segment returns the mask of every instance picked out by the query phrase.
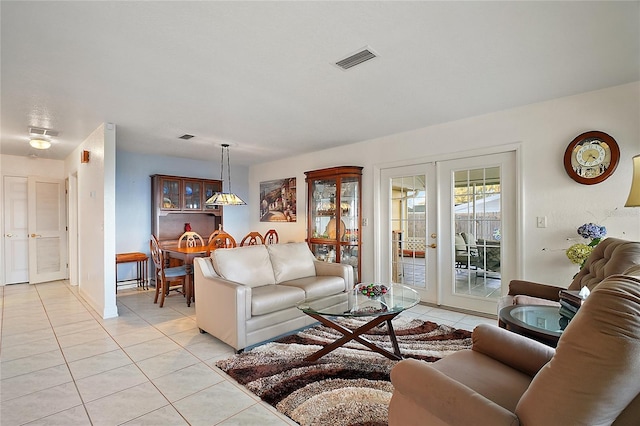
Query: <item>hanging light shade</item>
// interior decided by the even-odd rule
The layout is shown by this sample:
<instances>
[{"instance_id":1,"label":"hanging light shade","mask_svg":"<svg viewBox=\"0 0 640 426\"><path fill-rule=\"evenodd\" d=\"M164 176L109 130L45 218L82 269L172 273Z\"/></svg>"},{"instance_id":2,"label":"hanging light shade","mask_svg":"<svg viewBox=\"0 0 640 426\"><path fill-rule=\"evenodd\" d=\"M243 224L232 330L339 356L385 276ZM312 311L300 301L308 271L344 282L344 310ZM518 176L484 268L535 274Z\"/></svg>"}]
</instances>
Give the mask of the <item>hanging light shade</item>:
<instances>
[{"instance_id":1,"label":"hanging light shade","mask_svg":"<svg viewBox=\"0 0 640 426\"><path fill-rule=\"evenodd\" d=\"M217 193L214 193L213 196L206 200L205 205L212 206L246 205L246 203L239 197L235 194L231 192L231 175L230 171L229 148L229 144L221 144L222 149L222 153L220 173L220 180L223 181L223 177L225 153L226 153L228 178L228 192L224 192L224 182L222 182L222 191Z\"/></svg>"},{"instance_id":2,"label":"hanging light shade","mask_svg":"<svg viewBox=\"0 0 640 426\"><path fill-rule=\"evenodd\" d=\"M629 195L624 207L640 207L640 155L636 155L633 159L633 171L631 187Z\"/></svg>"}]
</instances>

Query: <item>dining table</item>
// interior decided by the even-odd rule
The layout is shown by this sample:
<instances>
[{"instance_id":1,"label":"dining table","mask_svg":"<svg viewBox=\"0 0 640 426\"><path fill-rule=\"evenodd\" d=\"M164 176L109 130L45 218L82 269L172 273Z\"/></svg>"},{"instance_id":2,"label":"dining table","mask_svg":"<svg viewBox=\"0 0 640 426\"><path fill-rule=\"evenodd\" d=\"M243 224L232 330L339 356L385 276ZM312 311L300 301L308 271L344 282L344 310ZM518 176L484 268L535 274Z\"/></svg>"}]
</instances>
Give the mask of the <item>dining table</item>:
<instances>
[{"instance_id":1,"label":"dining table","mask_svg":"<svg viewBox=\"0 0 640 426\"><path fill-rule=\"evenodd\" d=\"M169 259L174 258L182 260L185 266L186 271L185 286L185 296L187 300L187 306L190 306L192 300L194 300L193 266L193 260L197 257L205 257L207 252L207 246L183 247L179 247L175 241L161 243L161 249L169 255L165 257L166 267L168 267Z\"/></svg>"}]
</instances>

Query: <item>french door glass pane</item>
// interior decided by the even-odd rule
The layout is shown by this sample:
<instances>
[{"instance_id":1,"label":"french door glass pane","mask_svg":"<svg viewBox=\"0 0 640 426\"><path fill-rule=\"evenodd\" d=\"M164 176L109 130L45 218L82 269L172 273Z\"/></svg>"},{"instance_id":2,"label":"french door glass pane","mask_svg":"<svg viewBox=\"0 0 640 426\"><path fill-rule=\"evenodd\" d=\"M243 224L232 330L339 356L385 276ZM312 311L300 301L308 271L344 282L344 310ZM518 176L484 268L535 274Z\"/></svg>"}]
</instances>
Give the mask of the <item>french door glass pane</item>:
<instances>
[{"instance_id":1,"label":"french door glass pane","mask_svg":"<svg viewBox=\"0 0 640 426\"><path fill-rule=\"evenodd\" d=\"M426 250L426 214L425 175L394 177L391 183L391 238L393 251L392 262L392 277L395 282L406 284L421 288L426 288L426 264L425 260Z\"/></svg>"},{"instance_id":2,"label":"french door glass pane","mask_svg":"<svg viewBox=\"0 0 640 426\"><path fill-rule=\"evenodd\" d=\"M492 167L454 171L454 228L455 272L456 280L455 293L479 297L498 298L501 294L501 282L500 267L501 255L500 250L501 228L501 188L499 167Z\"/></svg>"}]
</instances>

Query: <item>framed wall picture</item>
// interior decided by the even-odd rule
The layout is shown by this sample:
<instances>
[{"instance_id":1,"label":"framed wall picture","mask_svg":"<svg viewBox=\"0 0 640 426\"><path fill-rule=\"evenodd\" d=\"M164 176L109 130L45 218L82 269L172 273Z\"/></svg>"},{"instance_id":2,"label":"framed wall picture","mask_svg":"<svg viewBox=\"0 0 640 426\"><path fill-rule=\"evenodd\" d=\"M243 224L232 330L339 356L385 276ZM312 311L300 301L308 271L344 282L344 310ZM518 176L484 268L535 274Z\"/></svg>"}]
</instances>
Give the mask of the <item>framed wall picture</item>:
<instances>
[{"instance_id":1,"label":"framed wall picture","mask_svg":"<svg viewBox=\"0 0 640 426\"><path fill-rule=\"evenodd\" d=\"M260 182L260 222L296 222L296 177L288 178L263 182Z\"/></svg>"}]
</instances>

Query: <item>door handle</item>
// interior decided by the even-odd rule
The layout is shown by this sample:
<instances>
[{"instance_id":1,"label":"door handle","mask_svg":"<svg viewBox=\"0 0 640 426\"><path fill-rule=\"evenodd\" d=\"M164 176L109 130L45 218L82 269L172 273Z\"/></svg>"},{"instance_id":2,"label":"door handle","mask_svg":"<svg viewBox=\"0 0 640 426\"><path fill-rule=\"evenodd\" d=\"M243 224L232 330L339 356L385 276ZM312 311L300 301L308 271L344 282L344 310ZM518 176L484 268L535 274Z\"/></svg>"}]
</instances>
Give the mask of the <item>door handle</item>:
<instances>
[{"instance_id":1,"label":"door handle","mask_svg":"<svg viewBox=\"0 0 640 426\"><path fill-rule=\"evenodd\" d=\"M5 236L10 238L11 237L14 235L10 233L6 234L5 235Z\"/></svg>"},{"instance_id":2,"label":"door handle","mask_svg":"<svg viewBox=\"0 0 640 426\"><path fill-rule=\"evenodd\" d=\"M33 237L31 238L42 237L42 235L33 233L29 236Z\"/></svg>"},{"instance_id":3,"label":"door handle","mask_svg":"<svg viewBox=\"0 0 640 426\"><path fill-rule=\"evenodd\" d=\"M434 249L438 246L434 243L433 243L429 245L429 247Z\"/></svg>"}]
</instances>

